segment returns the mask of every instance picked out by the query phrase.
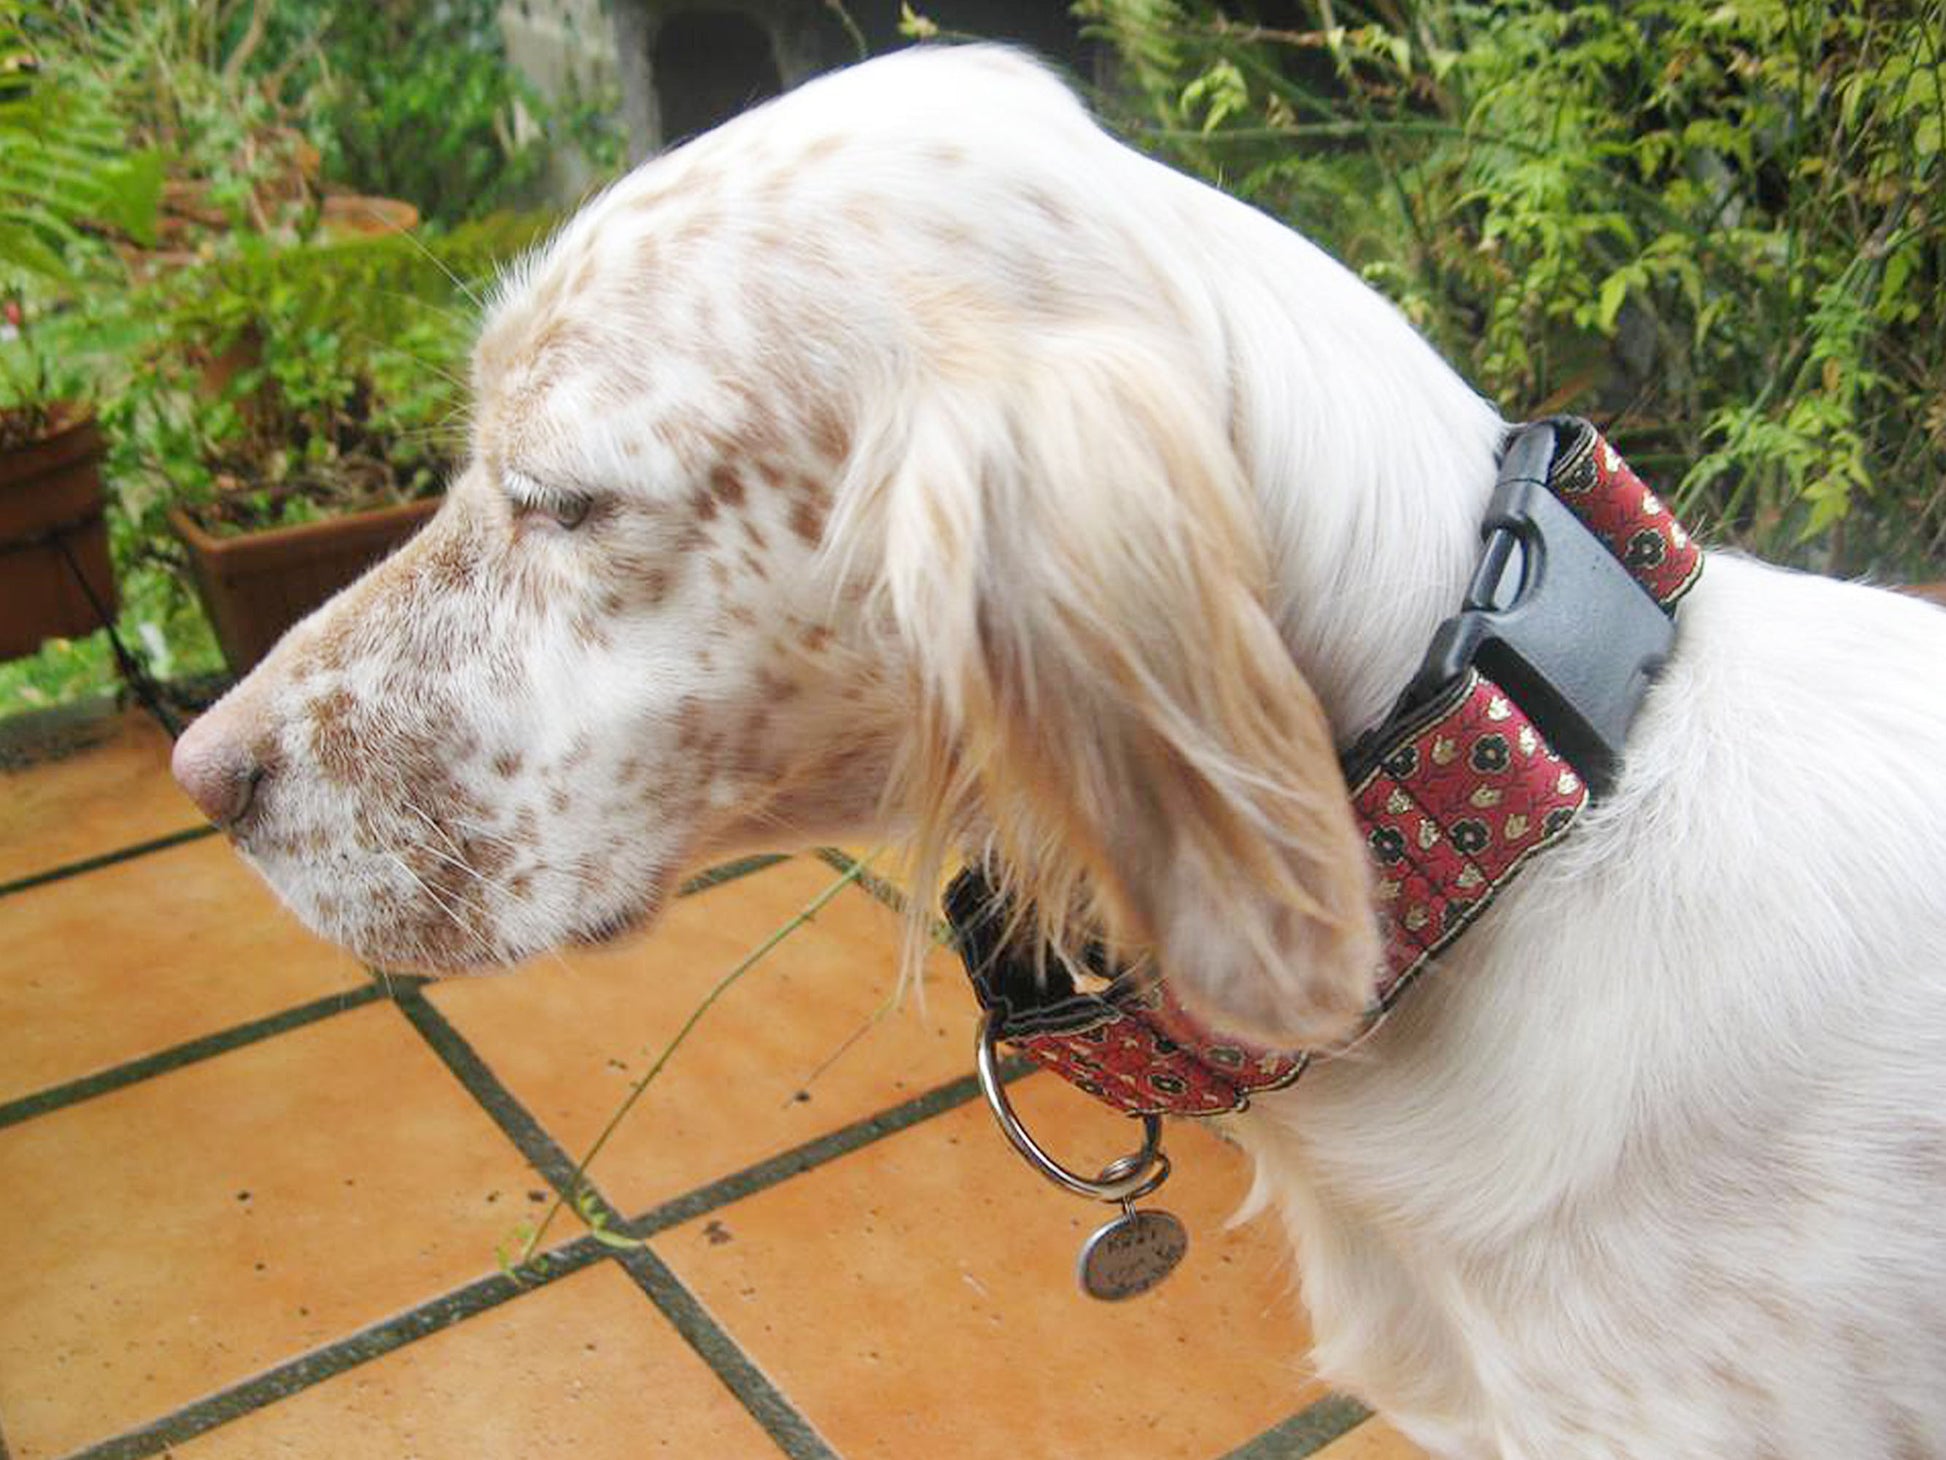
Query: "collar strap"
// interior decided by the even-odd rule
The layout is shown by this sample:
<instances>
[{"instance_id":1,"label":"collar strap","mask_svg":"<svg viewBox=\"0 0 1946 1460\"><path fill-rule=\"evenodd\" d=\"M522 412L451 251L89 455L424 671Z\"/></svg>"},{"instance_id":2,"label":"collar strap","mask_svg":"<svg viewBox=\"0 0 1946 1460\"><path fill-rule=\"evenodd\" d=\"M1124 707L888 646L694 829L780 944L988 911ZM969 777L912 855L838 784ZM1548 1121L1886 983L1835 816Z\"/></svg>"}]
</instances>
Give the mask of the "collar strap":
<instances>
[{"instance_id":1,"label":"collar strap","mask_svg":"<svg viewBox=\"0 0 1946 1460\"><path fill-rule=\"evenodd\" d=\"M1701 571L1702 552L1607 442L1585 420L1555 418L1519 429L1510 440L1483 529L1484 550L1459 613L1442 627L1398 709L1346 756L1346 779L1375 864L1386 951L1375 1018L1479 916L1533 855L1563 837L1591 798L1612 785L1629 723L1674 641L1670 613ZM1292 1084L1308 1065L1311 1051L1269 1051L1220 1037L1199 1025L1157 978L1109 968L1098 949L1087 953L1090 970L1112 980L1102 993L1079 990L1065 968L1013 934L1020 925L978 866L954 881L945 901L959 949L995 1035L1098 1099L1131 1114L1215 1115L1243 1109L1252 1094Z\"/></svg>"}]
</instances>

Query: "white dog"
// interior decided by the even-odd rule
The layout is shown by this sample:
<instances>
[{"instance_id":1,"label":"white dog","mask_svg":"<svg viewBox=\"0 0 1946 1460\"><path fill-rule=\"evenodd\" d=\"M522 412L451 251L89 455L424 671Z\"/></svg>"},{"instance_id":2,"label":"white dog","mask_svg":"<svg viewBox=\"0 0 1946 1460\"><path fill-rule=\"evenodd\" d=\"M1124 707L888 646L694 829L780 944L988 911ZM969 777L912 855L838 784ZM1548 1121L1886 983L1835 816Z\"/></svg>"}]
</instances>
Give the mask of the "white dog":
<instances>
[{"instance_id":1,"label":"white dog","mask_svg":"<svg viewBox=\"0 0 1946 1460\"><path fill-rule=\"evenodd\" d=\"M908 832L932 858L969 839L998 846L1058 937L1085 930L1150 953L1180 1000L1212 1027L1288 1047L1328 1046L1356 1032L1372 999L1382 924L1337 754L1386 715L1468 585L1507 428L1384 302L1298 235L1110 141L1057 82L1015 54L983 49L906 53L815 82L632 174L589 206L504 287L479 341L471 460L422 536L310 619L179 743L177 776L312 928L392 968L488 965L648 923L685 869L745 847ZM1893 1460L1946 1456L1946 614L1919 602L1715 554L1678 613L1675 651L1630 732L1621 776L1359 1044L1234 1123L1297 1247L1322 1370L1440 1457Z\"/></svg>"}]
</instances>

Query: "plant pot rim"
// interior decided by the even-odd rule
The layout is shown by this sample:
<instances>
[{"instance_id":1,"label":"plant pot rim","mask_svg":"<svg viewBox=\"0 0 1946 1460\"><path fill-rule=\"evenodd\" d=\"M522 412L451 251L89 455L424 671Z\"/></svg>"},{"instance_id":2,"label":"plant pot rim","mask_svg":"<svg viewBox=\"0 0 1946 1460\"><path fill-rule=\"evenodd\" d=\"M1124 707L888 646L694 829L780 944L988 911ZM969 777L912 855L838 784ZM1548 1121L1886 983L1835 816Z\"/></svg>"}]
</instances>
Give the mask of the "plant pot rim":
<instances>
[{"instance_id":1,"label":"plant pot rim","mask_svg":"<svg viewBox=\"0 0 1946 1460\"><path fill-rule=\"evenodd\" d=\"M336 535L348 526L375 527L430 517L443 502L443 496L415 500L397 505L344 514L286 527L255 529L221 537L208 531L181 505L170 506L167 516L172 528L198 552L217 558L280 550Z\"/></svg>"}]
</instances>

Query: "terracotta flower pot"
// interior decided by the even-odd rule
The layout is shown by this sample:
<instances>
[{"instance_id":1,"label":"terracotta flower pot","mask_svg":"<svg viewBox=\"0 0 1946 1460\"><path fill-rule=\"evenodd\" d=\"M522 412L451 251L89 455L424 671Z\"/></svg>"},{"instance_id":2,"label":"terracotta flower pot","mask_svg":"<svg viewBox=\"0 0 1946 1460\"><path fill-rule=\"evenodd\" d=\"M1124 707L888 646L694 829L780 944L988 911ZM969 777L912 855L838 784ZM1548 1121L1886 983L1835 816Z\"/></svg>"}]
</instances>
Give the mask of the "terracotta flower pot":
<instances>
[{"instance_id":1,"label":"terracotta flower pot","mask_svg":"<svg viewBox=\"0 0 1946 1460\"><path fill-rule=\"evenodd\" d=\"M102 613L115 614L117 601L108 544L100 463L105 448L93 415L68 413L69 424L32 443L0 454L0 660L32 654L45 638L82 636L103 627ZM88 590L76 579L77 566Z\"/></svg>"},{"instance_id":2,"label":"terracotta flower pot","mask_svg":"<svg viewBox=\"0 0 1946 1460\"><path fill-rule=\"evenodd\" d=\"M420 214L413 204L401 200L375 196L340 194L330 194L321 199L319 229L328 240L341 240L412 232L420 225Z\"/></svg>"},{"instance_id":3,"label":"terracotta flower pot","mask_svg":"<svg viewBox=\"0 0 1946 1460\"><path fill-rule=\"evenodd\" d=\"M228 665L239 677L260 661L287 630L411 536L437 510L438 501L423 501L296 526L227 537L212 536L180 509L172 509L168 520L188 550L192 575Z\"/></svg>"}]
</instances>

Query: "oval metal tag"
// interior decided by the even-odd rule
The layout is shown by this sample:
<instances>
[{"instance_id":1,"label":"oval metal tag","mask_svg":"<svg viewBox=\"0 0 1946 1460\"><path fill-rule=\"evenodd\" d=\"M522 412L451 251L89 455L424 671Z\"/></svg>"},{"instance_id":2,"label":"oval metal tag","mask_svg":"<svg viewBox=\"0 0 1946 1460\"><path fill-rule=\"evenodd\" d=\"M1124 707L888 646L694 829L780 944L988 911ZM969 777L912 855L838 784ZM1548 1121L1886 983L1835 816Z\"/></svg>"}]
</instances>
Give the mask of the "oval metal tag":
<instances>
[{"instance_id":1,"label":"oval metal tag","mask_svg":"<svg viewBox=\"0 0 1946 1460\"><path fill-rule=\"evenodd\" d=\"M1156 1286L1179 1265L1188 1248L1188 1234L1182 1223L1169 1212L1157 1210L1128 1211L1102 1226L1088 1238L1079 1255L1078 1278L1085 1294L1102 1301L1119 1301L1138 1296Z\"/></svg>"}]
</instances>

